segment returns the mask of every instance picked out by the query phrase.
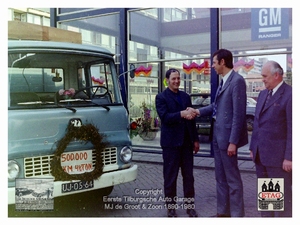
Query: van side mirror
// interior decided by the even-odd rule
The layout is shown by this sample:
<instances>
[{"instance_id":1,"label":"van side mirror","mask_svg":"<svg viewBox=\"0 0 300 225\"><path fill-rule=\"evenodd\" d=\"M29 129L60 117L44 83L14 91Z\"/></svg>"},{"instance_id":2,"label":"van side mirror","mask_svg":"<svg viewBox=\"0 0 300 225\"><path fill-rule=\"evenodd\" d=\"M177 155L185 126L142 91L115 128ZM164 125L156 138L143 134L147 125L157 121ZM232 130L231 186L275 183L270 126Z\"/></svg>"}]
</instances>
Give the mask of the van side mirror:
<instances>
[{"instance_id":1,"label":"van side mirror","mask_svg":"<svg viewBox=\"0 0 300 225\"><path fill-rule=\"evenodd\" d=\"M135 69L136 69L134 65L135 64L130 64L130 78L134 78L135 76Z\"/></svg>"},{"instance_id":2,"label":"van side mirror","mask_svg":"<svg viewBox=\"0 0 300 225\"><path fill-rule=\"evenodd\" d=\"M134 73L136 68L135 68L134 64L130 64L130 67L128 71L124 72L121 74L119 74L119 78L120 77L125 74L128 73L129 73L130 78L134 78L135 76L135 74Z\"/></svg>"}]
</instances>

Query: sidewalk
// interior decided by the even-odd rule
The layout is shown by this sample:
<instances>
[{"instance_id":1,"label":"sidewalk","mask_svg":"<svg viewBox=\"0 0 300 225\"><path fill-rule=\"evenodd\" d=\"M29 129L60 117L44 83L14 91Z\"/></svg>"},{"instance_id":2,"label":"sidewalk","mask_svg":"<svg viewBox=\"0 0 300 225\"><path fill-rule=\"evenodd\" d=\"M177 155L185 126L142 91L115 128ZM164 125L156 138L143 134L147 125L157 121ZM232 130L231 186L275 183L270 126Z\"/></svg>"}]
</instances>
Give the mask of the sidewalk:
<instances>
[{"instance_id":1,"label":"sidewalk","mask_svg":"<svg viewBox=\"0 0 300 225\"><path fill-rule=\"evenodd\" d=\"M104 210L98 213L99 218L104 216L113 217L137 217L166 218L167 214L167 210L163 207L165 203L161 200L159 200L159 196L163 196L163 168L161 162L161 154L139 153L135 153L134 158L135 158L134 163L138 165L138 176L135 181L115 186L113 191L110 196L130 196L135 198L144 197L151 197L155 200L144 202L138 205L146 205L144 209L139 208L135 209L125 209L126 204L133 205L138 204L129 199L123 200L121 204L123 205L123 210ZM201 161L212 161L208 158L195 157L195 162L200 164L200 166L195 166L194 172L195 184L195 207L200 219L207 218L207 222L211 220L216 222L214 218L209 218L217 213L216 183L213 163L201 164ZM256 174L250 170L250 173L246 166L246 170L241 171L241 176L243 181L244 191L245 213L245 217L260 218L260 213L257 209L257 199ZM183 183L181 174L179 171L177 182L177 193L179 197L183 197ZM179 218L187 218L188 216L184 208L180 208L176 211ZM151 195L153 194L141 195L141 190L143 191L160 190L159 195ZM229 218L227 218L229 223L236 222ZM224 222L222 218L217 218L218 221L222 220ZM241 168L245 168L243 164L241 164Z\"/></svg>"},{"instance_id":2,"label":"sidewalk","mask_svg":"<svg viewBox=\"0 0 300 225\"><path fill-rule=\"evenodd\" d=\"M162 164L163 163L161 151L156 151L156 153L152 150L153 154L145 151L144 153L143 150L139 150L137 146L136 148L135 146L133 156L133 160L138 162L153 163L158 163ZM206 157L198 155L194 155L194 166L195 168L204 169L214 169L214 158L212 157ZM240 171L247 172L251 172L255 173L255 166L252 160L238 160L238 163Z\"/></svg>"},{"instance_id":3,"label":"sidewalk","mask_svg":"<svg viewBox=\"0 0 300 225\"><path fill-rule=\"evenodd\" d=\"M160 134L158 134L156 138L152 141L144 141L138 137L133 137L133 148L134 152L133 159L136 161L145 162L149 162L162 163L162 150L160 146ZM213 156L210 156L210 150L211 148L208 136L199 136L200 145L200 149L198 153L194 157L194 166L198 168L202 168L207 169L207 168L214 169L214 160ZM249 149L249 144L248 144L238 149L238 155L241 160L238 160L240 171L248 171L255 172L255 166L249 155L250 154ZM251 134L253 133L249 132L248 140L251 140Z\"/></svg>"},{"instance_id":4,"label":"sidewalk","mask_svg":"<svg viewBox=\"0 0 300 225\"><path fill-rule=\"evenodd\" d=\"M210 217L216 214L216 201L214 165L214 159L211 157L204 157L197 155L194 158L194 166L195 188L196 194L195 198L196 202L196 207L199 217ZM130 186L135 188L134 190L139 188L144 189L151 189L159 187L162 189L163 185L162 174L162 163L163 163L161 151L156 151L156 153L142 152L136 149L133 156L134 161L139 167L137 180L133 182ZM260 218L260 213L257 209L257 203L256 176L254 163L250 160L240 160L238 161L244 188L245 216L246 217ZM132 217L166 217L166 210L152 210L140 211L140 212L131 210L131 212L123 212L122 215ZM178 173L177 190L179 195L182 195L182 180L181 173ZM187 217L185 210L181 209L177 210L178 217ZM120 187L116 187L114 193L113 191L112 196L117 193L123 192L122 184ZM133 192L131 196L137 196ZM130 190L128 186L125 190Z\"/></svg>"}]
</instances>

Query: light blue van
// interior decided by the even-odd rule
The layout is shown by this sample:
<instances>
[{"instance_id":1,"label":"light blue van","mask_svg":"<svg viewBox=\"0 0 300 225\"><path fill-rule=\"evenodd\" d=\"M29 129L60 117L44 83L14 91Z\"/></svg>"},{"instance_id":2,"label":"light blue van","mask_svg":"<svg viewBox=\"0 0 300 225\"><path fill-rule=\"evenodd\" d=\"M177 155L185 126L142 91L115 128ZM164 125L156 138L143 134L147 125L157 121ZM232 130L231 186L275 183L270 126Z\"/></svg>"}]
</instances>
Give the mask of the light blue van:
<instances>
[{"instance_id":1,"label":"light blue van","mask_svg":"<svg viewBox=\"0 0 300 225\"><path fill-rule=\"evenodd\" d=\"M16 198L15 179L53 179L53 197L74 194L87 191L98 190L102 193L109 194L115 185L135 180L137 176L137 165L132 164L132 146L129 134L129 126L128 113L121 99L117 74L112 54L106 50L95 46L59 42L39 41L8 41L8 204L15 204Z\"/></svg>"}]
</instances>

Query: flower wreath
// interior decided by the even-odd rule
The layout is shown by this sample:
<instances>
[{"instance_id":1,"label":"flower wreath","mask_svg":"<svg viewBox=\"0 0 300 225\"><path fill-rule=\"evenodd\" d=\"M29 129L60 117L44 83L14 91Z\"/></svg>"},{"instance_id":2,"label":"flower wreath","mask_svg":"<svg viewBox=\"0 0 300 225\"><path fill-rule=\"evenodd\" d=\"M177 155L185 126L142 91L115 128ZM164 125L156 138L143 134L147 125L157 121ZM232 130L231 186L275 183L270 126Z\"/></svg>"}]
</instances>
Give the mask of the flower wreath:
<instances>
[{"instance_id":1,"label":"flower wreath","mask_svg":"<svg viewBox=\"0 0 300 225\"><path fill-rule=\"evenodd\" d=\"M75 180L90 181L99 178L103 173L103 165L102 154L103 150L107 147L107 143L102 141L104 137L103 135L99 134L98 129L94 126L90 124L79 126L81 127L75 127L70 124L67 129L66 135L60 140L59 139L58 145L53 158L51 162L51 174L54 176L55 180L66 181ZM93 171L80 174L70 174L64 171L61 165L61 155L64 151L72 139L76 139L87 142L90 141L94 146L96 154L96 162L95 167Z\"/></svg>"}]
</instances>

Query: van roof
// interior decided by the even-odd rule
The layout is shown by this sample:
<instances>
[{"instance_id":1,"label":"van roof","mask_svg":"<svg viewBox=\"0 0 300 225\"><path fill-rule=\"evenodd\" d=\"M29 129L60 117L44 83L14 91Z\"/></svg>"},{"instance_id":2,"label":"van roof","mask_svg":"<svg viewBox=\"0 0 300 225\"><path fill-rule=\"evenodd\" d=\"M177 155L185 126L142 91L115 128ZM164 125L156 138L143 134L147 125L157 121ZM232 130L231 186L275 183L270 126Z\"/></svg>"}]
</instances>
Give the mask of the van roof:
<instances>
[{"instance_id":1,"label":"van roof","mask_svg":"<svg viewBox=\"0 0 300 225\"><path fill-rule=\"evenodd\" d=\"M43 41L20 40L19 40L8 40L8 49L20 49L24 50L24 49L28 50L32 49L36 50L39 49L41 50L46 49L51 51L51 49L55 50L68 51L77 52L75 51L83 52L87 52L97 54L113 56L114 54L111 53L111 52L104 48L97 46L84 44L80 44L64 42Z\"/></svg>"}]
</instances>

